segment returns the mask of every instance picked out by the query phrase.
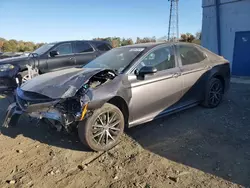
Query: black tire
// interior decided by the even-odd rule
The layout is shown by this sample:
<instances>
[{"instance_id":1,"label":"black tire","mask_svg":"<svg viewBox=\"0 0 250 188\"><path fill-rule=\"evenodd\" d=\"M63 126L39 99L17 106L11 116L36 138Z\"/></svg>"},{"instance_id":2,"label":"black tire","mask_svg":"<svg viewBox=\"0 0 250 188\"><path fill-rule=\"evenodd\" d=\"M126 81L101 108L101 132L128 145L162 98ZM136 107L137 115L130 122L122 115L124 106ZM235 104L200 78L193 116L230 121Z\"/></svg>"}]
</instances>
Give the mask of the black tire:
<instances>
[{"instance_id":1,"label":"black tire","mask_svg":"<svg viewBox=\"0 0 250 188\"><path fill-rule=\"evenodd\" d=\"M105 103L102 107L94 111L92 115L88 118L78 124L78 134L80 139L82 143L91 149L95 151L106 151L118 144L120 138L124 131L124 124L125 124L123 115L119 108L114 105L107 103ZM110 121L110 124L112 125L116 124L117 126L109 126L111 127L107 128L108 125L104 125L107 127L105 129L103 125L109 123L103 122L105 121ZM108 119L113 117L115 120L113 124L112 123L112 119ZM113 116L109 115L112 114L117 114ZM99 120L98 126L97 124L96 124L98 121ZM113 141L109 142L109 140L110 139ZM103 119L104 116L106 120ZM108 116L106 115L109 114ZM116 129L118 130L113 130ZM113 139L110 138L112 137Z\"/></svg>"},{"instance_id":2,"label":"black tire","mask_svg":"<svg viewBox=\"0 0 250 188\"><path fill-rule=\"evenodd\" d=\"M201 104L205 107L210 108L214 108L218 106L221 102L223 98L224 90L224 86L221 80L217 78L211 78L207 85L205 93L205 97L203 103Z\"/></svg>"}]
</instances>

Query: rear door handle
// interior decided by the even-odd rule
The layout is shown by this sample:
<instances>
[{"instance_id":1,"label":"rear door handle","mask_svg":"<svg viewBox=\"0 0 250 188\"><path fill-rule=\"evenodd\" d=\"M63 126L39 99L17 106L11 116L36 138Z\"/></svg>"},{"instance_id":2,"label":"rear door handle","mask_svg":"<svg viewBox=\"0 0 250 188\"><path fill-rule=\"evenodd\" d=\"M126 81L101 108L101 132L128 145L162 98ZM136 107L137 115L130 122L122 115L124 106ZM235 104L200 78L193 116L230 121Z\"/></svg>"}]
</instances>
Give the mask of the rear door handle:
<instances>
[{"instance_id":1,"label":"rear door handle","mask_svg":"<svg viewBox=\"0 0 250 188\"><path fill-rule=\"evenodd\" d=\"M177 77L181 76L181 73L179 72L176 73L175 74L174 72L173 77L177 78Z\"/></svg>"}]
</instances>

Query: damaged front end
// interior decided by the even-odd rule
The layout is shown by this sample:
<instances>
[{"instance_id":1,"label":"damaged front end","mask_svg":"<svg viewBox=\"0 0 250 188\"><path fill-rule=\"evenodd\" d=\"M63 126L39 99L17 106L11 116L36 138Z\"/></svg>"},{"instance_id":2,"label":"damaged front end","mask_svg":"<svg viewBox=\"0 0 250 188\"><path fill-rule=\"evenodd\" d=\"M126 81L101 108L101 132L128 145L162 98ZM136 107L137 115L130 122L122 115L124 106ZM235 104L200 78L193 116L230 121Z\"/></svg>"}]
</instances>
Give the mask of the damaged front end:
<instances>
[{"instance_id":1,"label":"damaged front end","mask_svg":"<svg viewBox=\"0 0 250 188\"><path fill-rule=\"evenodd\" d=\"M22 114L26 114L31 117L48 122L55 126L58 130L58 126L60 127L59 129L63 128L68 132L80 121L92 114L92 110L88 110L88 104L92 102L93 96L94 91L100 86L105 84L114 79L116 75L113 71L109 70L103 70L97 72L93 75L85 77L85 80L83 80L81 85L78 84L78 88L71 84L71 85L64 84L60 87L66 87L64 93L61 93L61 98L55 98L51 97L32 91L28 91L18 87L15 94L15 102L9 106L6 115L3 125L5 127L11 126L15 126L18 122L19 118ZM79 74L79 78L71 77L79 83L79 79L83 78L83 76ZM58 85L54 87L54 94L52 90L53 95L60 90L58 90ZM63 83L71 82L72 84L72 79L68 78L68 81ZM49 90L53 89L50 85Z\"/></svg>"}]
</instances>

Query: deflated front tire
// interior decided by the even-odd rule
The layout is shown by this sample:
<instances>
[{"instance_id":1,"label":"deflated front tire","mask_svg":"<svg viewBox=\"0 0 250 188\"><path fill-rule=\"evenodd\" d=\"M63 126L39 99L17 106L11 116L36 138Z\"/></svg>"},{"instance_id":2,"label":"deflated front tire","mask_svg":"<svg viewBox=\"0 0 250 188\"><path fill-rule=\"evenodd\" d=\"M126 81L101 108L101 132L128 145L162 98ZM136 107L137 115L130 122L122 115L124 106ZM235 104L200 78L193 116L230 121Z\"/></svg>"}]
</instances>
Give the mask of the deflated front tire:
<instances>
[{"instance_id":1,"label":"deflated front tire","mask_svg":"<svg viewBox=\"0 0 250 188\"><path fill-rule=\"evenodd\" d=\"M96 151L106 151L110 149L116 145L119 141L120 138L124 131L124 117L122 113L119 108L114 105L107 103L105 103L102 107L94 111L92 115L78 124L78 134L80 139L83 144Z\"/></svg>"}]
</instances>

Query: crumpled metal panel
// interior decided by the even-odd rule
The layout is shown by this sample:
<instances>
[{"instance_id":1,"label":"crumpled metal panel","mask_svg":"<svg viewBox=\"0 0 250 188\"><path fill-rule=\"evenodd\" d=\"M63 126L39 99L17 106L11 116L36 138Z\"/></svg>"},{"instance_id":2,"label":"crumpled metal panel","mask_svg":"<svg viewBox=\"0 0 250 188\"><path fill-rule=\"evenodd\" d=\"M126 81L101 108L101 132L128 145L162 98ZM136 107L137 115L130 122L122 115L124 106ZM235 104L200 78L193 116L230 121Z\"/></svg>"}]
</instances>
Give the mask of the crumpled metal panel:
<instances>
[{"instance_id":1,"label":"crumpled metal panel","mask_svg":"<svg viewBox=\"0 0 250 188\"><path fill-rule=\"evenodd\" d=\"M88 82L91 77L99 73L109 69L91 69L75 68L64 70L42 75L34 78L21 86L21 90L29 92L37 93L48 97L52 99L63 99L73 97L77 92L87 82ZM93 110L101 107L105 103L114 97L121 97L128 105L132 95L130 82L128 80L128 76L124 74L119 74L112 80L106 83L95 88L88 88L84 96L82 96L82 100L83 104L88 103L88 109Z\"/></svg>"},{"instance_id":2,"label":"crumpled metal panel","mask_svg":"<svg viewBox=\"0 0 250 188\"><path fill-rule=\"evenodd\" d=\"M45 74L41 75L30 80L24 83L21 87L22 90L41 94L48 97L53 99L68 98L74 96L79 89L94 75L106 69L94 69L74 68L70 68L72 69L68 69Z\"/></svg>"}]
</instances>

